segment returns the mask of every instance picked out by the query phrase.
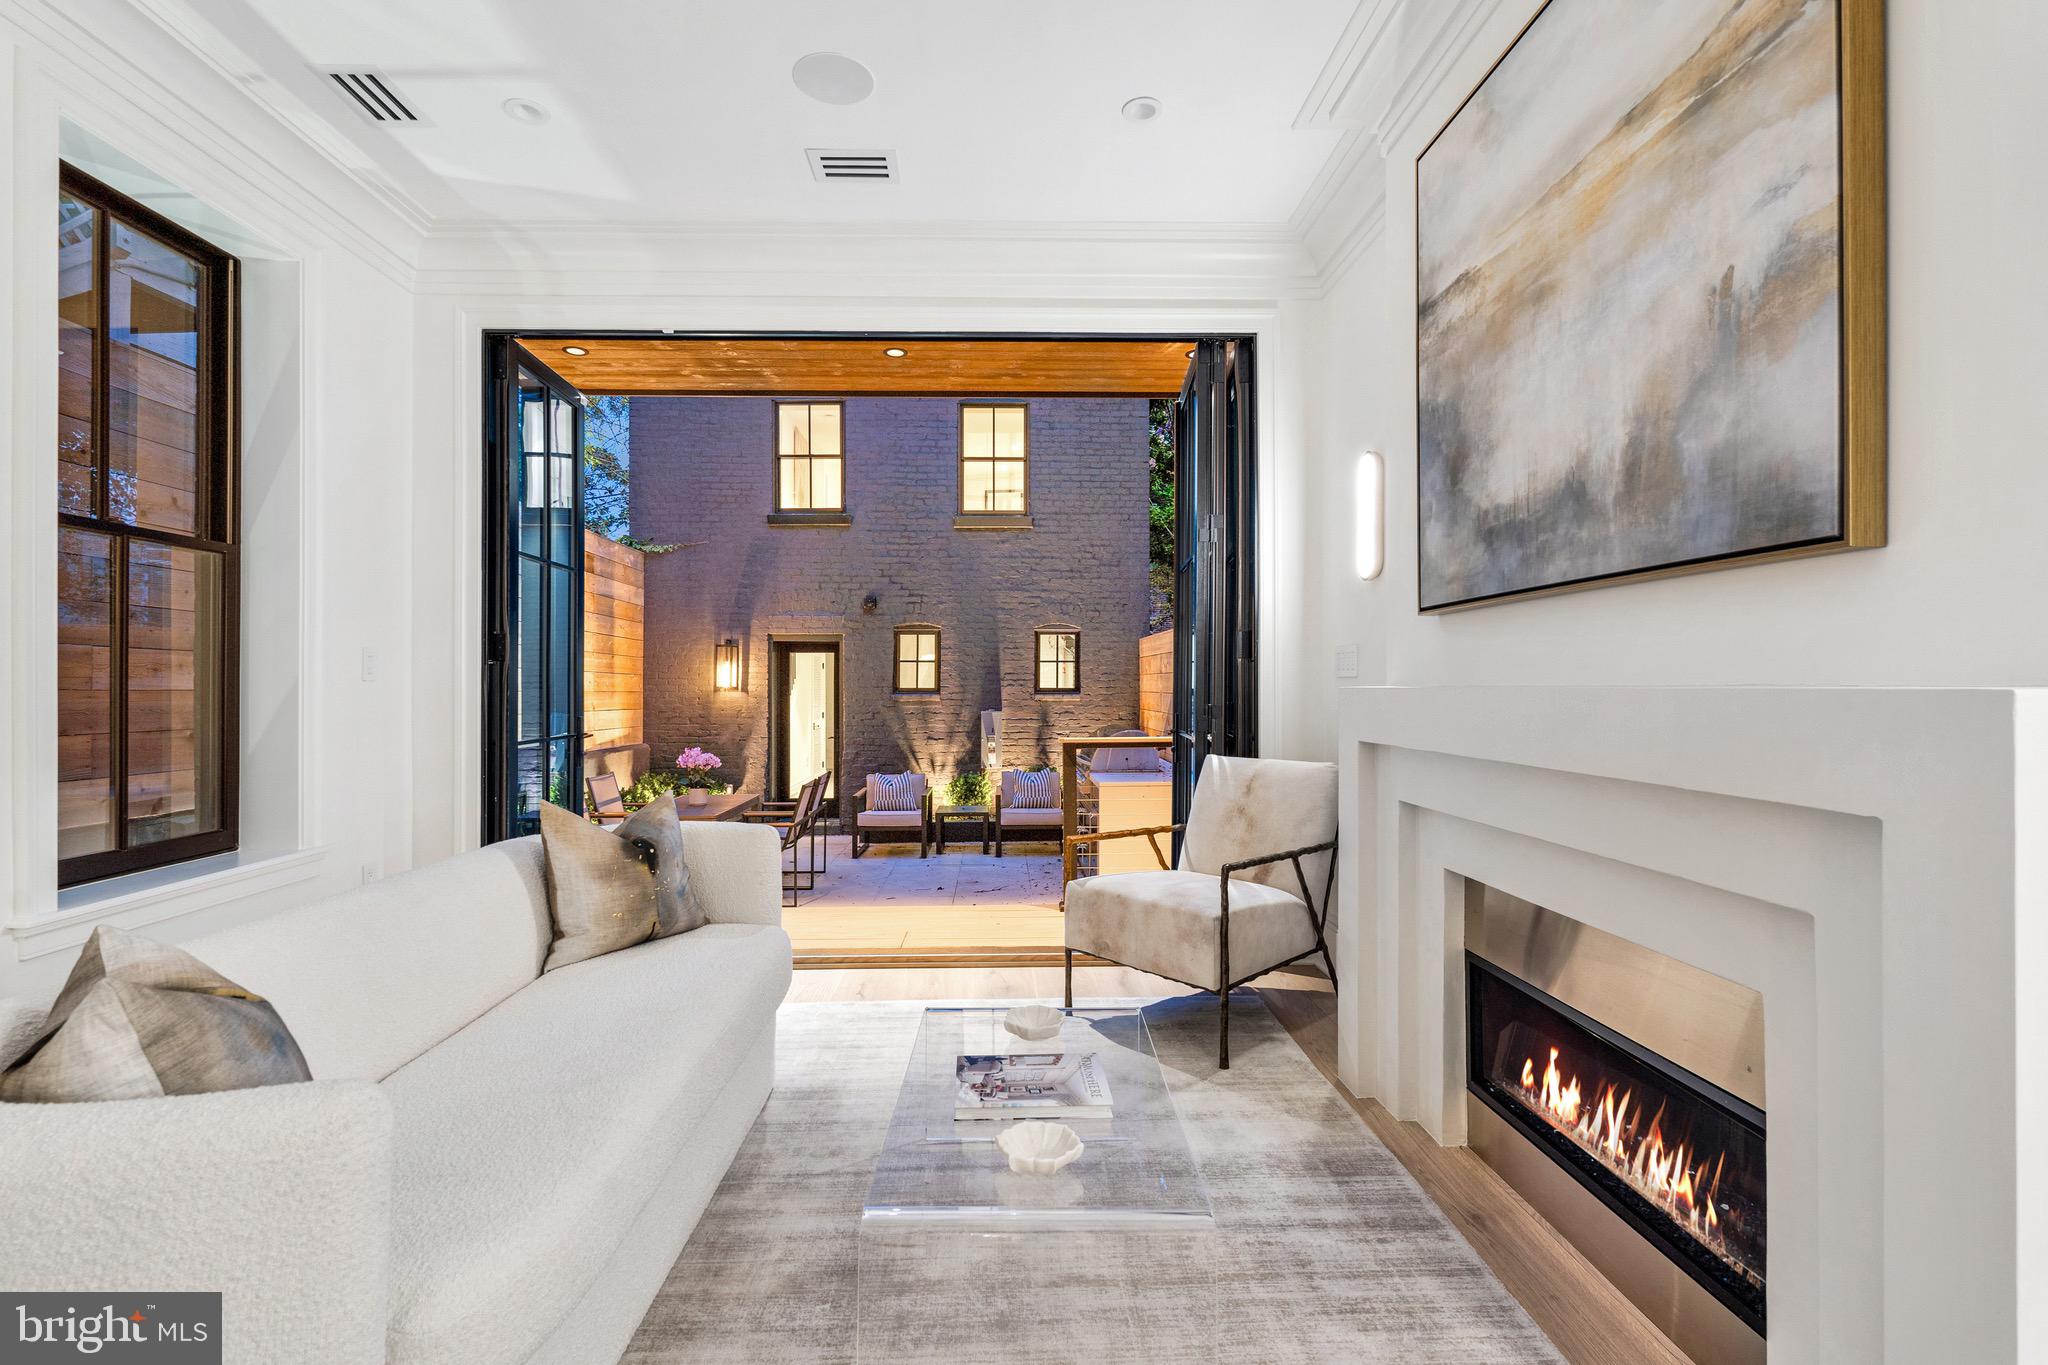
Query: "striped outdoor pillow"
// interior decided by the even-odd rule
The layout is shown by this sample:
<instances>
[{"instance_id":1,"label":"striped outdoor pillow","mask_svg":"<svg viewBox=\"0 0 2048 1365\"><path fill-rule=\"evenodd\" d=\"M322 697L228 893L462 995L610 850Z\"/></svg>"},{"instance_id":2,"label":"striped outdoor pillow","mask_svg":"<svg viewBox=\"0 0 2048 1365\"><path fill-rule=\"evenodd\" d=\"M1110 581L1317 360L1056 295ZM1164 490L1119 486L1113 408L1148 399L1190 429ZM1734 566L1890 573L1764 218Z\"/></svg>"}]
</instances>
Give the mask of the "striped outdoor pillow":
<instances>
[{"instance_id":1,"label":"striped outdoor pillow","mask_svg":"<svg viewBox=\"0 0 2048 1365\"><path fill-rule=\"evenodd\" d=\"M1017 772L1014 777L1012 808L1028 810L1047 810L1057 808L1059 804L1056 785L1056 773L1049 769L1033 772Z\"/></svg>"},{"instance_id":2,"label":"striped outdoor pillow","mask_svg":"<svg viewBox=\"0 0 2048 1365\"><path fill-rule=\"evenodd\" d=\"M872 776L870 810L879 811L914 812L920 809L921 793L917 775L907 773L892 775L876 774Z\"/></svg>"}]
</instances>

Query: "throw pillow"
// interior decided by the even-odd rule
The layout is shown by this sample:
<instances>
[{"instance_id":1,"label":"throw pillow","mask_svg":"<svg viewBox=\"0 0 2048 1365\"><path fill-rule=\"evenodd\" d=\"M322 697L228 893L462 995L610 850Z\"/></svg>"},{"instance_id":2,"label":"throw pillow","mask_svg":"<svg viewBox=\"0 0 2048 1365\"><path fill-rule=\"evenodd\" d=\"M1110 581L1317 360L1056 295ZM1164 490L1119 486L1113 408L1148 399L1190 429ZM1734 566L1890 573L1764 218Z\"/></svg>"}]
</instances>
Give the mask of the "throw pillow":
<instances>
[{"instance_id":1,"label":"throw pillow","mask_svg":"<svg viewBox=\"0 0 2048 1365\"><path fill-rule=\"evenodd\" d=\"M657 938L696 929L709 922L692 885L683 850L683 829L673 794L664 794L615 827L612 832L619 838L639 846L644 843L643 853L650 857L656 890Z\"/></svg>"},{"instance_id":2,"label":"throw pillow","mask_svg":"<svg viewBox=\"0 0 2048 1365\"><path fill-rule=\"evenodd\" d=\"M691 890L682 854L681 831L672 796L665 796L613 830L603 829L562 808L544 803L540 810L554 938L542 969L546 972L703 924L704 917Z\"/></svg>"},{"instance_id":3,"label":"throw pillow","mask_svg":"<svg viewBox=\"0 0 2048 1365\"><path fill-rule=\"evenodd\" d=\"M273 1005L216 973L184 951L105 925L96 928L45 1020L41 1035L0 1078L0 1100L27 1102L80 1102L197 1094L311 1080L310 1069Z\"/></svg>"},{"instance_id":4,"label":"throw pillow","mask_svg":"<svg viewBox=\"0 0 2048 1365\"><path fill-rule=\"evenodd\" d=\"M1045 810L1059 808L1055 771L1048 769L1034 772L1016 772L1013 790L1014 800L1010 803L1015 809L1030 810Z\"/></svg>"},{"instance_id":5,"label":"throw pillow","mask_svg":"<svg viewBox=\"0 0 2048 1365\"><path fill-rule=\"evenodd\" d=\"M892 775L875 774L872 779L871 798L868 809L876 811L914 812L921 809L921 785L916 774L905 773Z\"/></svg>"}]
</instances>

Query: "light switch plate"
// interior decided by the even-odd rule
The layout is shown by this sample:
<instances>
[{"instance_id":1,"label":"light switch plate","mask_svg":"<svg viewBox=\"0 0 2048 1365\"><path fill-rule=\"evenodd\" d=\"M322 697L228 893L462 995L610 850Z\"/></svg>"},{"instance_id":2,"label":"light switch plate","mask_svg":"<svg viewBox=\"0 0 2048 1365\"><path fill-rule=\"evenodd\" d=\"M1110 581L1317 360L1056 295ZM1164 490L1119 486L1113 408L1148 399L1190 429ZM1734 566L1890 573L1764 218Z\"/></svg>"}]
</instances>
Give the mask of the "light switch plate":
<instances>
[{"instance_id":1,"label":"light switch plate","mask_svg":"<svg viewBox=\"0 0 2048 1365\"><path fill-rule=\"evenodd\" d=\"M1356 678L1360 675L1359 648L1354 644L1337 646L1335 653L1335 670L1338 678Z\"/></svg>"},{"instance_id":2,"label":"light switch plate","mask_svg":"<svg viewBox=\"0 0 2048 1365\"><path fill-rule=\"evenodd\" d=\"M373 650L364 647L360 654L360 677L363 682L375 682L377 674L377 656Z\"/></svg>"}]
</instances>

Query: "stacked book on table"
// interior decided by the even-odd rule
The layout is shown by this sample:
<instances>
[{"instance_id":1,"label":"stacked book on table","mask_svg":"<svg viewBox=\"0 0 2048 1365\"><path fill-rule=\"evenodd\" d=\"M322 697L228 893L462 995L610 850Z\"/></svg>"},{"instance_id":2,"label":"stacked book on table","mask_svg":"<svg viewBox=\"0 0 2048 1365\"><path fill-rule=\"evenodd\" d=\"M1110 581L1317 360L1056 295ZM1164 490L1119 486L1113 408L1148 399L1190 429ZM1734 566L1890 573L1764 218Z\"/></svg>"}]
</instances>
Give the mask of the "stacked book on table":
<instances>
[{"instance_id":1,"label":"stacked book on table","mask_svg":"<svg viewBox=\"0 0 2048 1365\"><path fill-rule=\"evenodd\" d=\"M1029 1119L1108 1117L1112 1112L1108 1077L1096 1053L1066 1053L963 1055L957 1058L956 1120Z\"/></svg>"}]
</instances>

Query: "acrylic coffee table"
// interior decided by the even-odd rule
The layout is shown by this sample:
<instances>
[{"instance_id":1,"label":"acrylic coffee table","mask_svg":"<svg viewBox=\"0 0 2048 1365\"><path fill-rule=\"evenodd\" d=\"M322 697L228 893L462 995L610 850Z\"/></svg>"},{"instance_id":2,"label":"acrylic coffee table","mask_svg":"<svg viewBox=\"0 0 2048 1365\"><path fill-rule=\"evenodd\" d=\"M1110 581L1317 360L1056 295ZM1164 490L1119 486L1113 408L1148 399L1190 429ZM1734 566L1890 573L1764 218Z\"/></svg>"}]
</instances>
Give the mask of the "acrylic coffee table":
<instances>
[{"instance_id":1,"label":"acrylic coffee table","mask_svg":"<svg viewBox=\"0 0 2048 1365\"><path fill-rule=\"evenodd\" d=\"M859 1222L858 1359L922 1359L943 1341L950 1359L1030 1359L1019 1347L1040 1332L1073 1346L1107 1335L1116 1348L1078 1352L1100 1359L1189 1359L1214 1347L1198 1334L1199 1307L1215 1286L1214 1221L1210 1199L1140 1010L1125 1008L1069 1010L1057 1037L1030 1042L1006 1032L1003 1008L935 1008L926 1010ZM1108 1078L1113 1108L1109 1118L1064 1118L1086 1145L1079 1159L1052 1176L1015 1175L994 1140L1012 1121L956 1121L953 1116L959 1055L1095 1052Z\"/></svg>"}]
</instances>

